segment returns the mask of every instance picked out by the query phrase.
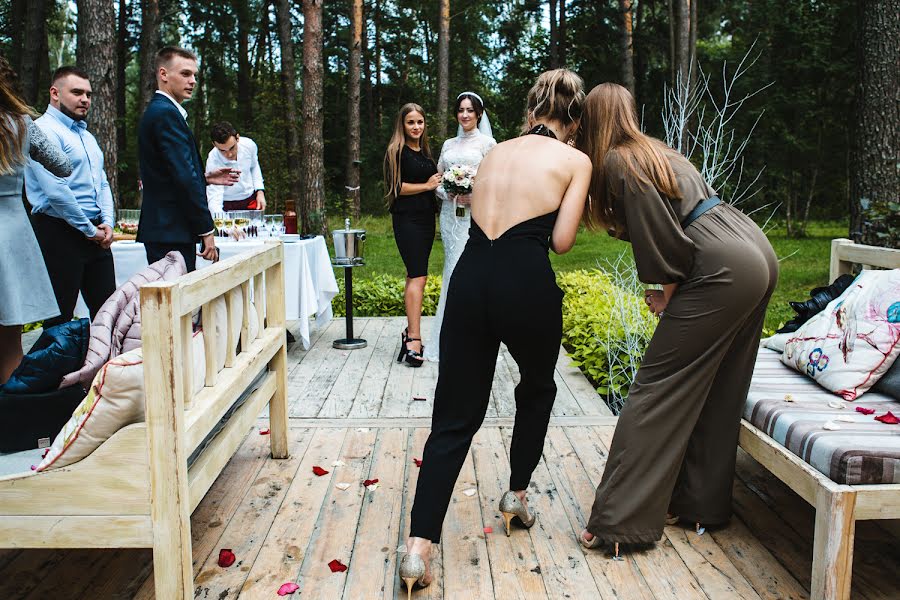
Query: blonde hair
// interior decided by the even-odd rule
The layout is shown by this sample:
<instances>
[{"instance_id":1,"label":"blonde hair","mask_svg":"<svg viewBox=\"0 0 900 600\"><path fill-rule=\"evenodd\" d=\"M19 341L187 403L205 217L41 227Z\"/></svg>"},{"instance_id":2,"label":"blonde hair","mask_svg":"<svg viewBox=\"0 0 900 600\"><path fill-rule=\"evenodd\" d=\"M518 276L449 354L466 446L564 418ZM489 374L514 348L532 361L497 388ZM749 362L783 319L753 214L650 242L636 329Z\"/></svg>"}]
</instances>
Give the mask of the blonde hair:
<instances>
[{"instance_id":1,"label":"blonde hair","mask_svg":"<svg viewBox=\"0 0 900 600\"><path fill-rule=\"evenodd\" d=\"M523 133L529 129L533 121L541 119L556 120L567 126L572 123L580 120L585 96L583 88L583 80L575 73L567 69L560 68L541 73L528 93L527 98L525 121L523 125Z\"/></svg>"},{"instance_id":2,"label":"blonde hair","mask_svg":"<svg viewBox=\"0 0 900 600\"><path fill-rule=\"evenodd\" d=\"M0 56L0 175L10 175L14 174L18 166L25 164L26 160L23 151L27 134L27 127L24 116L37 117L37 113L22 100L16 90L17 77L15 72L4 57Z\"/></svg>"},{"instance_id":3,"label":"blonde hair","mask_svg":"<svg viewBox=\"0 0 900 600\"><path fill-rule=\"evenodd\" d=\"M634 189L638 182L651 185L664 195L672 199L681 199L681 194L671 165L665 154L673 151L661 141L646 135L641 130L637 118L634 99L626 88L614 83L603 83L592 89L585 99L584 111L576 146L590 157L593 167L590 189L590 201L585 208L584 221L591 228L614 228L621 231L622 222L615 214L613 208L614 194L609 186L606 165L607 159L613 152L624 166L627 185Z\"/></svg>"},{"instance_id":4,"label":"blonde hair","mask_svg":"<svg viewBox=\"0 0 900 600\"><path fill-rule=\"evenodd\" d=\"M383 173L386 192L385 196L388 200L388 204L392 205L399 194L399 190L402 184L400 165L400 156L406 141L404 122L407 115L412 112L419 112L425 119L425 113L422 107L415 103L407 103L401 107L396 120L394 130L386 151L384 159ZM420 141L420 146L424 155L433 160L427 140L427 120Z\"/></svg>"}]
</instances>

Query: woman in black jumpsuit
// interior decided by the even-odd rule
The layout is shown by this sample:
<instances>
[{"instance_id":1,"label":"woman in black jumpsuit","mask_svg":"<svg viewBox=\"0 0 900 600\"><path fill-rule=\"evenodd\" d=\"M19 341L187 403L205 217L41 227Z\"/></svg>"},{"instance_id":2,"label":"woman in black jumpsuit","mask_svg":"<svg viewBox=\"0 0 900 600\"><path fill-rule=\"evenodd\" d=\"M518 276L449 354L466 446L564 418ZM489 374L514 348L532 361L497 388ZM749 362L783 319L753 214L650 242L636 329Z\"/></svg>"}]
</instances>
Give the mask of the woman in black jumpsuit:
<instances>
[{"instance_id":1,"label":"woman in black jumpsuit","mask_svg":"<svg viewBox=\"0 0 900 600\"><path fill-rule=\"evenodd\" d=\"M473 192L470 238L450 280L440 338L440 359L431 433L425 446L412 513L406 555L400 563L400 573L409 593L414 585L426 586L431 580L428 564L432 543L438 543L453 488L472 441L486 415L499 345L504 342L518 365L522 379L515 389L516 415L510 454L510 488L499 502L509 536L511 522L528 528L536 519L528 509L525 493L541 454L556 391L553 377L562 333L562 296L548 257L549 248L560 254L571 248L585 202L591 169L587 156L561 143L575 131L583 97L581 79L570 71L559 69L542 74L528 96L529 134L497 145L481 163Z\"/></svg>"}]
</instances>

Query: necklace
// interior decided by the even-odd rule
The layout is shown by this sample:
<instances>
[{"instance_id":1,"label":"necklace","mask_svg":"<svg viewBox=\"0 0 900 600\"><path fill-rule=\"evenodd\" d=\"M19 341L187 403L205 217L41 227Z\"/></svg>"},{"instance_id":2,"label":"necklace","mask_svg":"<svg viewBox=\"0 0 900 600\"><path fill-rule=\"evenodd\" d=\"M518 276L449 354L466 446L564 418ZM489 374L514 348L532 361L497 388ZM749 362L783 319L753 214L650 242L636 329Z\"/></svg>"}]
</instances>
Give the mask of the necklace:
<instances>
[{"instance_id":1,"label":"necklace","mask_svg":"<svg viewBox=\"0 0 900 600\"><path fill-rule=\"evenodd\" d=\"M543 124L539 124L527 131L526 135L532 134L539 135L552 138L553 139L558 139L556 135L547 127Z\"/></svg>"}]
</instances>

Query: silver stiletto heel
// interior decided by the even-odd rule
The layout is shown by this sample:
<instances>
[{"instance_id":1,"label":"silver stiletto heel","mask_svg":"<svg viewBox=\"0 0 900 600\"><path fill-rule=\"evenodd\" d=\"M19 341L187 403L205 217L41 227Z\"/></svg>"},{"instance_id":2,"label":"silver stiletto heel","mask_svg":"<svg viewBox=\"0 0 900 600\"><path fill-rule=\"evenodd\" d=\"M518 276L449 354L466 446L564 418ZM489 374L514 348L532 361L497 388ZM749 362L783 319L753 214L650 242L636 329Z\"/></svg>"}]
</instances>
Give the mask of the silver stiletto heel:
<instances>
[{"instance_id":1,"label":"silver stiletto heel","mask_svg":"<svg viewBox=\"0 0 900 600\"><path fill-rule=\"evenodd\" d=\"M507 537L509 537L511 532L511 523L513 518L518 518L521 525L526 528L530 528L534 525L536 518L534 514L529 514L527 509L517 495L511 490L505 493L500 502L499 509L502 514L504 519Z\"/></svg>"},{"instance_id":2,"label":"silver stiletto heel","mask_svg":"<svg viewBox=\"0 0 900 600\"><path fill-rule=\"evenodd\" d=\"M406 554L401 561L399 569L399 573L401 580L405 583L407 590L407 600L410 600L413 587L427 587L431 582L423 583L426 572L426 564L422 556L415 554Z\"/></svg>"}]
</instances>

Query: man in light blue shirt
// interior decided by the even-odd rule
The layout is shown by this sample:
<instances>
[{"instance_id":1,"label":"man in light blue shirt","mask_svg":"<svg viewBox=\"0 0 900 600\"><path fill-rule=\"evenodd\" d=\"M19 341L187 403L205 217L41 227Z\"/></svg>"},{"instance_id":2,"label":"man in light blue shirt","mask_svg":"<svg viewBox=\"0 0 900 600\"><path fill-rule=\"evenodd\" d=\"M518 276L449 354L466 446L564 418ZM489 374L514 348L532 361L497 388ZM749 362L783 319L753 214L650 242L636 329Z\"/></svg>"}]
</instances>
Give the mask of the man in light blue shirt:
<instances>
[{"instance_id":1,"label":"man in light blue shirt","mask_svg":"<svg viewBox=\"0 0 900 600\"><path fill-rule=\"evenodd\" d=\"M104 169L104 156L96 140L88 130L85 121L91 102L91 86L86 73L74 67L61 67L54 73L50 90L50 103L45 114L35 121L51 141L57 142L72 162L74 172L67 178L56 177L35 161L30 160L25 171L27 199L32 206L32 225L39 243L61 313L58 317L44 323L45 327L71 320L80 291L92 317L116 288L113 258L110 248L113 238L114 209L112 196Z\"/></svg>"}]
</instances>

